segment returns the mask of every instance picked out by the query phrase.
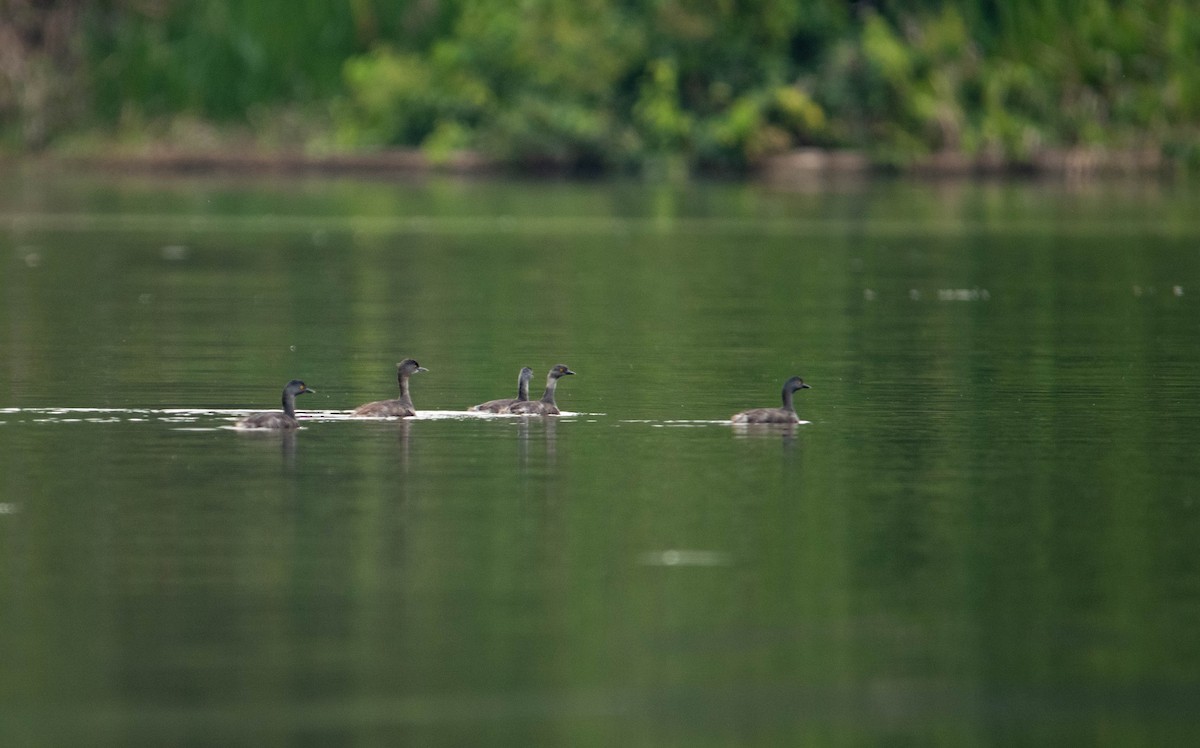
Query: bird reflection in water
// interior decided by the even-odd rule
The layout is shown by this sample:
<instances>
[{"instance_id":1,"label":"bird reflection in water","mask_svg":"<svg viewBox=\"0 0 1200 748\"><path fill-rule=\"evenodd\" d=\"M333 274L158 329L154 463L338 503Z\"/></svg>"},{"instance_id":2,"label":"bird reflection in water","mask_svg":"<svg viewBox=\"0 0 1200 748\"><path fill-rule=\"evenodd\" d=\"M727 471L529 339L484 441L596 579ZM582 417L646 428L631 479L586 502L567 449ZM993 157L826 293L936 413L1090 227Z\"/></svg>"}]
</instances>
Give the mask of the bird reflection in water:
<instances>
[{"instance_id":1,"label":"bird reflection in water","mask_svg":"<svg viewBox=\"0 0 1200 748\"><path fill-rule=\"evenodd\" d=\"M537 418L521 418L518 422L518 454L521 467L528 467L531 454L531 443L540 435L544 444L547 465L553 465L556 459L556 434L558 418L553 416Z\"/></svg>"},{"instance_id":2,"label":"bird reflection in water","mask_svg":"<svg viewBox=\"0 0 1200 748\"><path fill-rule=\"evenodd\" d=\"M401 469L406 473L409 471L410 463L411 443L410 439L411 427L411 421L407 419L399 419L393 424L396 429L398 445L398 452Z\"/></svg>"},{"instance_id":3,"label":"bird reflection in water","mask_svg":"<svg viewBox=\"0 0 1200 748\"><path fill-rule=\"evenodd\" d=\"M749 439L778 438L787 452L795 448L798 443L798 435L800 424L792 423L734 423L731 428L735 439Z\"/></svg>"},{"instance_id":4,"label":"bird reflection in water","mask_svg":"<svg viewBox=\"0 0 1200 748\"><path fill-rule=\"evenodd\" d=\"M285 472L290 472L295 468L296 455L297 429L237 429L238 436L252 443L261 444L265 446L272 442L278 441L281 458L281 465Z\"/></svg>"}]
</instances>

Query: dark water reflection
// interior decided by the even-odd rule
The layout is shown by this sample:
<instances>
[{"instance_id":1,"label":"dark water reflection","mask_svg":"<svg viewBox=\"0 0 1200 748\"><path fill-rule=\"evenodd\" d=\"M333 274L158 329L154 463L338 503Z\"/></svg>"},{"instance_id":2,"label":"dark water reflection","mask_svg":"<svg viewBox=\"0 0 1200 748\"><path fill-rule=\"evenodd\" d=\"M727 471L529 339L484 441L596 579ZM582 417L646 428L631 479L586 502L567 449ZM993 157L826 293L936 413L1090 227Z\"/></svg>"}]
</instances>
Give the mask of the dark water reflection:
<instances>
[{"instance_id":1,"label":"dark water reflection","mask_svg":"<svg viewBox=\"0 0 1200 748\"><path fill-rule=\"evenodd\" d=\"M0 189L0 745L316 744L537 745L1179 744L1196 735L1200 678L1200 507L1196 493L1199 227L1188 190L1137 185L1068 192L1042 185L920 186L886 183L810 193L741 186L341 181L103 180L25 175ZM561 362L578 372L558 389L562 419L474 418L460 411L508 390L515 370ZM292 434L237 434L231 409L271 408L292 376L319 390L299 403L306 427ZM344 412L394 391L394 362L412 354L431 370L412 383L420 419L352 422ZM780 385L794 373L814 384L796 400L807 425L735 429L722 421L738 409L777 404Z\"/></svg>"}]
</instances>

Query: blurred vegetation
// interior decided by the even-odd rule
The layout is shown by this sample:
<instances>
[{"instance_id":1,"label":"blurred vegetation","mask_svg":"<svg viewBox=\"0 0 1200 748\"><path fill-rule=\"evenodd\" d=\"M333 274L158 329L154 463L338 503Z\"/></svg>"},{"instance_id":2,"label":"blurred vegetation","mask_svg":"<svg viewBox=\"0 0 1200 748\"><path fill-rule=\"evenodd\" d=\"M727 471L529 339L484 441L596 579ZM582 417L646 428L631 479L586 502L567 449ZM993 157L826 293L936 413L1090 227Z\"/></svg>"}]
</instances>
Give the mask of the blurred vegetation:
<instances>
[{"instance_id":1,"label":"blurred vegetation","mask_svg":"<svg viewBox=\"0 0 1200 748\"><path fill-rule=\"evenodd\" d=\"M664 163L739 169L773 153L804 146L861 149L877 162L901 165L939 151L1020 163L1045 150L1079 146L1151 150L1196 166L1200 159L1200 19L1190 0L1064 0L1052 3L1012 3L1001 0L525 0L516 3L481 0L257 0L253 3L140 0L66 1L0 0L0 135L9 150L70 147L88 138L173 141L194 147L206 132L218 148L235 133L256 147L331 151L418 146L436 160L464 148L524 167L635 169Z\"/></svg>"}]
</instances>

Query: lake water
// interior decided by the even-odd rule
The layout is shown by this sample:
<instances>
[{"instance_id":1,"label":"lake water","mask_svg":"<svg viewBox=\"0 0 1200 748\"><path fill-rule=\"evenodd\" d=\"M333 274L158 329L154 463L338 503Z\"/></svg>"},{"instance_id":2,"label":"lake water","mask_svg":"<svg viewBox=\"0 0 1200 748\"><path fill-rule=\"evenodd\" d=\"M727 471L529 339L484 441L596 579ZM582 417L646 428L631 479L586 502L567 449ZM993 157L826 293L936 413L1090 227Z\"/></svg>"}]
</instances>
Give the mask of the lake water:
<instances>
[{"instance_id":1,"label":"lake water","mask_svg":"<svg viewBox=\"0 0 1200 748\"><path fill-rule=\"evenodd\" d=\"M1200 384L1200 195L1186 186L865 182L818 189L754 185L282 178L149 178L70 174L9 166L0 193L0 745L596 746L869 745L1178 745L1200 736ZM556 362L578 371L558 388L562 418L471 418L468 405L513 394L518 369L533 366L535 395ZM318 391L297 401L305 427L292 434L243 434L227 428L239 412L277 408L283 384L295 377ZM347 419L356 404L395 396L394 363L411 355L429 369L412 380L418 418L396 422ZM781 383L795 373L813 385L796 397L803 424L792 429L735 430L726 420L737 409L778 404Z\"/></svg>"}]
</instances>

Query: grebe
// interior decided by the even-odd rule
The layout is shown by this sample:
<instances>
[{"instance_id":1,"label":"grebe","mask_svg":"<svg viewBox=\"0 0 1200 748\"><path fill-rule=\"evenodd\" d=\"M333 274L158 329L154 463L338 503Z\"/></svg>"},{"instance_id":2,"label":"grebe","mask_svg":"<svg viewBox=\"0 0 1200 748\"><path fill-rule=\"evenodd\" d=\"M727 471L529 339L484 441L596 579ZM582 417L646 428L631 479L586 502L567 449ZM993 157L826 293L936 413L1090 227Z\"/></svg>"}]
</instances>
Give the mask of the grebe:
<instances>
[{"instance_id":1,"label":"grebe","mask_svg":"<svg viewBox=\"0 0 1200 748\"><path fill-rule=\"evenodd\" d=\"M560 364L552 367L548 374L546 389L541 399L536 401L524 401L515 403L509 407L508 412L516 414L530 414L555 415L560 413L555 401L555 392L558 379L564 376L576 374L565 365Z\"/></svg>"},{"instance_id":2,"label":"grebe","mask_svg":"<svg viewBox=\"0 0 1200 748\"><path fill-rule=\"evenodd\" d=\"M743 411L731 416L732 423L756 424L775 423L795 424L799 422L793 403L793 393L800 389L811 388L799 377L793 377L784 384L782 391L782 398L783 406L779 408L760 408Z\"/></svg>"},{"instance_id":3,"label":"grebe","mask_svg":"<svg viewBox=\"0 0 1200 748\"><path fill-rule=\"evenodd\" d=\"M282 412L277 411L263 412L253 414L237 421L236 427L243 429L297 429L300 425L295 415L295 399L297 395L309 393L315 391L308 388L302 380L291 380L285 387L282 394Z\"/></svg>"},{"instance_id":4,"label":"grebe","mask_svg":"<svg viewBox=\"0 0 1200 748\"><path fill-rule=\"evenodd\" d=\"M409 391L409 377L415 373L429 371L411 358L397 364L397 376L400 392L400 398L396 399L371 402L361 405L354 410L352 415L356 416L379 417L408 417L416 415Z\"/></svg>"},{"instance_id":5,"label":"grebe","mask_svg":"<svg viewBox=\"0 0 1200 748\"><path fill-rule=\"evenodd\" d=\"M478 412L509 413L512 405L518 402L527 402L529 399L528 395L529 383L533 376L533 370L528 367L523 367L520 372L518 382L518 394L516 398L499 399L488 401L471 407L467 410Z\"/></svg>"}]
</instances>

